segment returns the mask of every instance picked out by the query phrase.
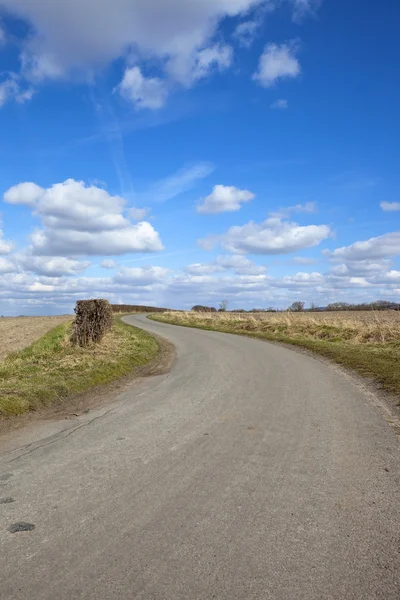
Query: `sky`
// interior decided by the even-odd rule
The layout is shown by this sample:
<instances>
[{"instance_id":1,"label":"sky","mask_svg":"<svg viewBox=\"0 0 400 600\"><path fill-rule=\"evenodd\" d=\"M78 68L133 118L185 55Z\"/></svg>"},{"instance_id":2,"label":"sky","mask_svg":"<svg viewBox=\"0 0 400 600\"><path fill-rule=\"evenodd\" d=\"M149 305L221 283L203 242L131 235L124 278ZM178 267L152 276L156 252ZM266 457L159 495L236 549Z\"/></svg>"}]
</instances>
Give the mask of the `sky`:
<instances>
[{"instance_id":1,"label":"sky","mask_svg":"<svg viewBox=\"0 0 400 600\"><path fill-rule=\"evenodd\" d=\"M0 314L5 316L70 313L78 299L100 297L115 303L141 304L187 309L198 303L217 307L226 299L230 309L284 308L296 301L323 306L331 302L400 301L400 204L399 181L400 97L398 28L400 5L396 0L380 0L379 4L362 0L23 0L0 0Z\"/></svg>"}]
</instances>

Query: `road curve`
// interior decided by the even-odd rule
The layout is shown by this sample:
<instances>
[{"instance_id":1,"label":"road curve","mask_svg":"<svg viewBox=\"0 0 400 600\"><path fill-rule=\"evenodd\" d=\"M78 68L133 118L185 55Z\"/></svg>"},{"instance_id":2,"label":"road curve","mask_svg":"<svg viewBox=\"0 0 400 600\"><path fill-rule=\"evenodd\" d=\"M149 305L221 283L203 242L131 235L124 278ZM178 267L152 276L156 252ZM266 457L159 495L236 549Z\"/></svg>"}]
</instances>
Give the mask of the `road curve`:
<instances>
[{"instance_id":1,"label":"road curve","mask_svg":"<svg viewBox=\"0 0 400 600\"><path fill-rule=\"evenodd\" d=\"M15 502L0 505L0 597L5 600L133 600L267 599L278 600L398 600L400 596L400 473L398 437L366 393L338 370L304 354L256 340L156 323L141 317L129 317L126 321L163 336L175 343L179 356L170 373L137 382L106 408L64 423L44 427L41 439L3 454L0 459L0 498L11 497ZM10 533L6 528L21 520L35 525L34 531Z\"/></svg>"}]
</instances>

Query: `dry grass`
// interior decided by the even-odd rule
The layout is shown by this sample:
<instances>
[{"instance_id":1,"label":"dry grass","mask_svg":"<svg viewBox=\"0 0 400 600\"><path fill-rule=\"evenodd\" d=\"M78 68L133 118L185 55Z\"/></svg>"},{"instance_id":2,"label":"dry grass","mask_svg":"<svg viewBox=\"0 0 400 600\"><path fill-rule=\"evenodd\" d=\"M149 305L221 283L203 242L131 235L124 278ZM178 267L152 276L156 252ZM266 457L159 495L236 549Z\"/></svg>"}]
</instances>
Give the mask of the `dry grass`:
<instances>
[{"instance_id":1,"label":"dry grass","mask_svg":"<svg viewBox=\"0 0 400 600\"><path fill-rule=\"evenodd\" d=\"M83 348L71 344L71 323L64 323L53 329L27 348L8 355L0 364L0 415L6 416L19 414L55 403L71 395L85 391L94 386L105 384L131 372L134 368L145 364L155 357L158 351L158 344L150 334L125 324L116 317L112 330L106 334L100 343Z\"/></svg>"},{"instance_id":2,"label":"dry grass","mask_svg":"<svg viewBox=\"0 0 400 600\"><path fill-rule=\"evenodd\" d=\"M400 311L388 311L376 312L372 311L350 312L302 313L201 313L190 312L168 313L153 316L154 320L188 326L245 335L302 346L331 358L339 363L356 370L362 375L372 378L386 389L400 394Z\"/></svg>"},{"instance_id":3,"label":"dry grass","mask_svg":"<svg viewBox=\"0 0 400 600\"><path fill-rule=\"evenodd\" d=\"M63 316L43 317L6 317L0 318L0 360L4 359L9 353L25 348L41 337L56 326L67 322L71 322L73 317L70 315Z\"/></svg>"}]
</instances>

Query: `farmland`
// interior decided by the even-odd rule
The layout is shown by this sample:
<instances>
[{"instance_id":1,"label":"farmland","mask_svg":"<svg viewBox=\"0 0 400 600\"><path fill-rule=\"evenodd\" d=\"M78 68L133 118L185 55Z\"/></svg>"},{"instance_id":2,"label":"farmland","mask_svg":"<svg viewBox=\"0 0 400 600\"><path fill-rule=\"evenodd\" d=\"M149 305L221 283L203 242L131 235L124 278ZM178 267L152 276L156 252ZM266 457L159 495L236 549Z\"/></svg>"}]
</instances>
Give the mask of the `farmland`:
<instances>
[{"instance_id":1,"label":"farmland","mask_svg":"<svg viewBox=\"0 0 400 600\"><path fill-rule=\"evenodd\" d=\"M72 320L72 315L66 315L62 316L34 317L8 317L0 319L0 360L4 359L7 354L14 352L28 346L52 329L58 325L65 323Z\"/></svg>"},{"instance_id":2,"label":"farmland","mask_svg":"<svg viewBox=\"0 0 400 600\"><path fill-rule=\"evenodd\" d=\"M162 314L153 316L154 320L181 325L250 336L273 341L287 343L306 348L332 359L338 363L355 370L362 375L372 379L386 390L400 394L400 311L368 311L352 312L341 311L339 312L315 312L247 313L233 313L227 312L211 313L183 312Z\"/></svg>"}]
</instances>

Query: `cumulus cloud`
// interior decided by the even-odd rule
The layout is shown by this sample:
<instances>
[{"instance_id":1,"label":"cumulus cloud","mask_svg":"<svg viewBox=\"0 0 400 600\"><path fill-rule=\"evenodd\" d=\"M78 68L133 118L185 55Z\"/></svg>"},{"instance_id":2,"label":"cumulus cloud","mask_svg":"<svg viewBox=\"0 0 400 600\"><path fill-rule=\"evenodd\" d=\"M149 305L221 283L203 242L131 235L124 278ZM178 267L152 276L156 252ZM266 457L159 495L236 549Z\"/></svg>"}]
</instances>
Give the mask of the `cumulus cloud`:
<instances>
[{"instance_id":1,"label":"cumulus cloud","mask_svg":"<svg viewBox=\"0 0 400 600\"><path fill-rule=\"evenodd\" d=\"M227 233L217 236L211 236L199 242L202 247L209 250L219 244L228 251L239 254L244 253L265 255L284 254L319 245L324 240L331 236L331 229L326 225L317 225L301 226L294 222L285 221L277 217L270 217L261 224L257 224L252 221L243 226L235 226L230 228Z\"/></svg>"},{"instance_id":2,"label":"cumulus cloud","mask_svg":"<svg viewBox=\"0 0 400 600\"><path fill-rule=\"evenodd\" d=\"M113 279L115 283L129 285L148 286L153 284L165 282L170 270L161 267L153 266L152 267L134 268L121 268Z\"/></svg>"},{"instance_id":3,"label":"cumulus cloud","mask_svg":"<svg viewBox=\"0 0 400 600\"><path fill-rule=\"evenodd\" d=\"M381 236L371 238L365 241L358 241L353 244L339 248L333 251L325 251L325 254L335 261L352 261L375 260L395 256L400 254L400 231L385 234Z\"/></svg>"},{"instance_id":4,"label":"cumulus cloud","mask_svg":"<svg viewBox=\"0 0 400 600\"><path fill-rule=\"evenodd\" d=\"M255 196L253 193L247 190L241 190L233 186L216 185L210 195L206 197L202 203L197 206L197 212L205 214L213 214L217 213L238 211L243 203L251 201Z\"/></svg>"},{"instance_id":5,"label":"cumulus cloud","mask_svg":"<svg viewBox=\"0 0 400 600\"><path fill-rule=\"evenodd\" d=\"M181 54L170 59L167 64L167 71L174 81L176 81L189 88L193 83L210 75L214 70L219 71L223 71L231 66L233 59L233 49L227 45L217 44L202 49L188 55Z\"/></svg>"},{"instance_id":6,"label":"cumulus cloud","mask_svg":"<svg viewBox=\"0 0 400 600\"><path fill-rule=\"evenodd\" d=\"M12 273L15 272L15 264L11 261L2 257L0 257L0 274Z\"/></svg>"},{"instance_id":7,"label":"cumulus cloud","mask_svg":"<svg viewBox=\"0 0 400 600\"><path fill-rule=\"evenodd\" d=\"M158 234L149 222L133 224L124 214L125 202L120 196L112 196L105 189L94 186L86 186L83 182L70 179L46 189L30 182L19 184L9 189L4 195L4 200L11 204L21 204L30 207L41 219L44 228L34 232L31 237L33 254L47 256L110 255L118 255L131 252L151 252L161 250L163 247Z\"/></svg>"},{"instance_id":8,"label":"cumulus cloud","mask_svg":"<svg viewBox=\"0 0 400 600\"><path fill-rule=\"evenodd\" d=\"M134 104L135 108L140 109L151 109L155 110L163 107L167 99L168 91L165 83L162 79L154 77L145 78L139 67L136 66L131 68L127 68L125 72L122 80L118 88L123 97Z\"/></svg>"},{"instance_id":9,"label":"cumulus cloud","mask_svg":"<svg viewBox=\"0 0 400 600\"><path fill-rule=\"evenodd\" d=\"M89 73L131 53L133 48L139 62L156 62L170 80L188 85L208 75L213 69L220 70L230 67L232 60L232 50L228 45L211 43L222 19L229 17L234 17L246 14L249 9L265 4L266 0L165 0L154 0L150 3L146 0L103 0L100 6L93 0L82 0L72 3L68 0L55 0L51 2L33 2L29 0L2 0L3 8L19 18L26 20L31 30L23 45L21 73L27 80L37 83L49 78L58 79L80 71ZM144 77L138 64L125 72L120 91L138 108L159 109L165 102L168 93L163 81L154 77Z\"/></svg>"},{"instance_id":10,"label":"cumulus cloud","mask_svg":"<svg viewBox=\"0 0 400 600\"><path fill-rule=\"evenodd\" d=\"M25 254L17 257L17 264L25 271L35 273L39 275L44 275L50 277L73 276L81 273L91 264L86 261L79 261L64 257L58 257L36 256Z\"/></svg>"},{"instance_id":11,"label":"cumulus cloud","mask_svg":"<svg viewBox=\"0 0 400 600\"><path fill-rule=\"evenodd\" d=\"M283 110L288 109L288 101L285 99L278 99L270 105L270 108L276 110Z\"/></svg>"},{"instance_id":12,"label":"cumulus cloud","mask_svg":"<svg viewBox=\"0 0 400 600\"><path fill-rule=\"evenodd\" d=\"M0 255L4 255L8 254L12 251L14 247L14 243L10 241L5 240L3 231L0 228Z\"/></svg>"},{"instance_id":13,"label":"cumulus cloud","mask_svg":"<svg viewBox=\"0 0 400 600\"><path fill-rule=\"evenodd\" d=\"M391 212L400 211L400 202L381 202L380 205L381 209L386 212Z\"/></svg>"},{"instance_id":14,"label":"cumulus cloud","mask_svg":"<svg viewBox=\"0 0 400 600\"><path fill-rule=\"evenodd\" d=\"M260 58L257 72L253 75L253 79L264 87L270 87L280 80L285 79L298 77L301 72L301 67L296 55L298 48L294 42L278 45L274 43L267 44Z\"/></svg>"}]
</instances>

